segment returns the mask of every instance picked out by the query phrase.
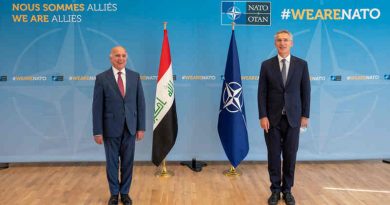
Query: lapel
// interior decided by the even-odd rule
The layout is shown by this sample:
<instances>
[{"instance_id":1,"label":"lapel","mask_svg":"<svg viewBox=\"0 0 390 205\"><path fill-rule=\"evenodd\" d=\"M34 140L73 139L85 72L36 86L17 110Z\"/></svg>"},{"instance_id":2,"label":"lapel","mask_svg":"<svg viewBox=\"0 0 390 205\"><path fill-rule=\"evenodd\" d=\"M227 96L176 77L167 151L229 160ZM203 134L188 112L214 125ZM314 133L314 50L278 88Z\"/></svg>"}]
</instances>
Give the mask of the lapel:
<instances>
[{"instance_id":1,"label":"lapel","mask_svg":"<svg viewBox=\"0 0 390 205\"><path fill-rule=\"evenodd\" d=\"M280 65L278 59L278 58L276 55L273 60L273 66L274 70L273 68L272 70L274 74L274 76L277 76L278 81L280 85L283 89L284 85L283 84L283 79L282 77Z\"/></svg>"},{"instance_id":2,"label":"lapel","mask_svg":"<svg viewBox=\"0 0 390 205\"><path fill-rule=\"evenodd\" d=\"M289 81L290 83L290 80L294 74L294 73L296 69L294 68L295 64L295 56L294 58L291 54L290 63L289 69L286 82L286 86L287 88Z\"/></svg>"},{"instance_id":3,"label":"lapel","mask_svg":"<svg viewBox=\"0 0 390 205\"><path fill-rule=\"evenodd\" d=\"M110 86L115 92L116 93L122 98L122 95L121 94L117 83L113 72L112 67L107 71L107 80Z\"/></svg>"}]
</instances>

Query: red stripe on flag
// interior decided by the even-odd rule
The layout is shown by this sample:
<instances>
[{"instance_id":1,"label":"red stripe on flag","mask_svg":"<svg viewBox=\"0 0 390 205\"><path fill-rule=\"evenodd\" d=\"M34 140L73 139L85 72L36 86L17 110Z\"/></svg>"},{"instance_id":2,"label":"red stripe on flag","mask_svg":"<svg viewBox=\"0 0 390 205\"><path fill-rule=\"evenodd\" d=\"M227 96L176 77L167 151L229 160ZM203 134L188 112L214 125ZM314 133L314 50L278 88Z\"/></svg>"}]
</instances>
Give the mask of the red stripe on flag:
<instances>
[{"instance_id":1,"label":"red stripe on flag","mask_svg":"<svg viewBox=\"0 0 390 205\"><path fill-rule=\"evenodd\" d=\"M171 63L171 59L170 52L169 44L167 30L164 30L164 36L162 50L160 60L160 62L158 74L158 81L161 79L168 69Z\"/></svg>"}]
</instances>

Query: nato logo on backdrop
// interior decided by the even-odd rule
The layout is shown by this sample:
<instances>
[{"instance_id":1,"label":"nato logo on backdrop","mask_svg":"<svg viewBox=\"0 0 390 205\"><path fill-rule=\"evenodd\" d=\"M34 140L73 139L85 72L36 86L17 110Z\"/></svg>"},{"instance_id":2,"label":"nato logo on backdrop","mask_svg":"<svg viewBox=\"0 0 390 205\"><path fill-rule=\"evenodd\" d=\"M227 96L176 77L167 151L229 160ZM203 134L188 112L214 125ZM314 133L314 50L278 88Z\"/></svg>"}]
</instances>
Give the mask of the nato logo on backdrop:
<instances>
[{"instance_id":1,"label":"nato logo on backdrop","mask_svg":"<svg viewBox=\"0 0 390 205\"><path fill-rule=\"evenodd\" d=\"M341 81L342 80L342 76L340 75L332 75L331 77L330 75L330 80L333 81Z\"/></svg>"},{"instance_id":2,"label":"nato logo on backdrop","mask_svg":"<svg viewBox=\"0 0 390 205\"><path fill-rule=\"evenodd\" d=\"M52 76L52 81L64 81L64 76L59 76L61 75L57 76Z\"/></svg>"},{"instance_id":3,"label":"nato logo on backdrop","mask_svg":"<svg viewBox=\"0 0 390 205\"><path fill-rule=\"evenodd\" d=\"M251 26L267 26L271 25L271 2L247 1L221 1L221 25L231 25L233 21L236 25Z\"/></svg>"},{"instance_id":4,"label":"nato logo on backdrop","mask_svg":"<svg viewBox=\"0 0 390 205\"><path fill-rule=\"evenodd\" d=\"M7 76L0 76L0 81L7 81Z\"/></svg>"}]
</instances>

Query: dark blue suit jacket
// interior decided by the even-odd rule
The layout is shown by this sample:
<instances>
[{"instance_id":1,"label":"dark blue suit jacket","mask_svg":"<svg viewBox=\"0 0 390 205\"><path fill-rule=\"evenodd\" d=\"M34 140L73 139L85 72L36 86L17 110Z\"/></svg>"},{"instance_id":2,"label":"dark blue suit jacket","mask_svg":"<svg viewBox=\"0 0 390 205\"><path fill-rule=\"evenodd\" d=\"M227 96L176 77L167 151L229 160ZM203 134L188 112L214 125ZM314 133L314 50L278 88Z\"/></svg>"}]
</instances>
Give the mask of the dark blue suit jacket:
<instances>
[{"instance_id":1,"label":"dark blue suit jacket","mask_svg":"<svg viewBox=\"0 0 390 205\"><path fill-rule=\"evenodd\" d=\"M103 72L96 76L93 101L93 135L103 134L104 137L119 137L122 135L125 123L131 135L135 135L136 131L145 130L145 103L143 91L139 74L126 68L126 86L125 97L123 98L116 82L112 68L111 68L104 72Z\"/></svg>"},{"instance_id":2,"label":"dark blue suit jacket","mask_svg":"<svg viewBox=\"0 0 390 205\"><path fill-rule=\"evenodd\" d=\"M301 117L309 118L310 108L310 92L311 92L309 75L307 62L297 57L291 56L289 70L285 87L283 84L282 76L277 56L262 62L259 80L258 99L259 118L268 117L271 126L277 125L281 119L283 106L285 106L286 113L288 121L291 127L299 127L301 122Z\"/></svg>"}]
</instances>

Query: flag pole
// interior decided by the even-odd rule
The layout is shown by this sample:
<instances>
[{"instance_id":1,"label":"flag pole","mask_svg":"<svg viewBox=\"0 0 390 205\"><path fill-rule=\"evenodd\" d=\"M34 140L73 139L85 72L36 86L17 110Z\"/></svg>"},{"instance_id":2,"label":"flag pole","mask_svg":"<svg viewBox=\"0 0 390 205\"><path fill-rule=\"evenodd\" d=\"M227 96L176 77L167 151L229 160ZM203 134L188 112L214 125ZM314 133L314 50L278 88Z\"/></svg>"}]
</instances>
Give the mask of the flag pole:
<instances>
[{"instance_id":1,"label":"flag pole","mask_svg":"<svg viewBox=\"0 0 390 205\"><path fill-rule=\"evenodd\" d=\"M234 167L234 166L231 165L230 169L228 170L223 171L223 174L226 176L232 177L241 176L242 174L242 172ZM235 23L236 22L232 21L232 31L236 30L235 29Z\"/></svg>"},{"instance_id":2,"label":"flag pole","mask_svg":"<svg viewBox=\"0 0 390 205\"><path fill-rule=\"evenodd\" d=\"M162 169L155 172L155 176L158 177L167 178L175 175L174 174L172 171L168 171L166 166L166 162L165 158L162 162L161 168ZM169 22L163 22L164 27L164 31L166 30L167 24Z\"/></svg>"},{"instance_id":3,"label":"flag pole","mask_svg":"<svg viewBox=\"0 0 390 205\"><path fill-rule=\"evenodd\" d=\"M163 22L164 26L164 30L166 30L167 24L169 22Z\"/></svg>"},{"instance_id":4,"label":"flag pole","mask_svg":"<svg viewBox=\"0 0 390 205\"><path fill-rule=\"evenodd\" d=\"M157 170L159 171L155 172L155 175L156 177L167 178L175 175L174 174L172 171L168 171L166 165L166 160L164 159L162 163L161 170Z\"/></svg>"}]
</instances>

